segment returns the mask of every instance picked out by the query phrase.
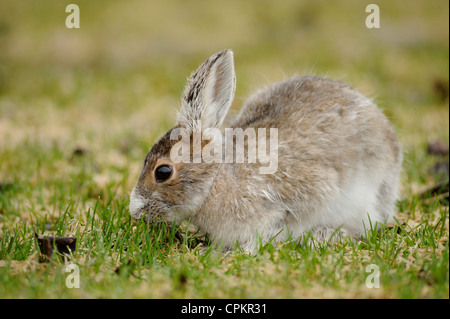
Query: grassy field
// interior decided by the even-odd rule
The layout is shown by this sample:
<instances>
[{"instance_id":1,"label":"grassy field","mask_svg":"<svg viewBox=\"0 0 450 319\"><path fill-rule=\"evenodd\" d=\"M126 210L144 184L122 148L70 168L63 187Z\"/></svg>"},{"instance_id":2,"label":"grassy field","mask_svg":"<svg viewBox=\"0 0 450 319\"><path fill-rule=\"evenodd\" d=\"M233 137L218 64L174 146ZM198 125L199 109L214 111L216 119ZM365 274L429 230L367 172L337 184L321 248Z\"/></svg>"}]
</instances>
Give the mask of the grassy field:
<instances>
[{"instance_id":1,"label":"grassy field","mask_svg":"<svg viewBox=\"0 0 450 319\"><path fill-rule=\"evenodd\" d=\"M433 140L449 144L449 57L448 2L439 0L375 1L380 7L381 26L378 30L365 27L367 1L144 1L57 1L7 0L0 3L0 298L449 298L449 224L448 193L421 199L419 193L443 180L448 182L448 173L437 174L433 168L449 162L448 155L428 155L427 147ZM232 48L235 53L237 88L231 114L235 114L252 91L277 80L296 74L318 74L345 81L375 100L395 126L405 154L397 224L370 233L366 241L345 241L331 245L301 246L294 241L262 247L255 256L236 250L223 256L210 249L204 239L183 229L169 229L163 224L150 226L132 221L128 213L129 193L137 180L143 159L153 142L173 124L186 78L208 56L224 48ZM79 267L80 288L67 288L64 262L54 254L50 262L40 262L36 234L77 237L77 249L69 259ZM65 6L72 2L80 5L81 29L67 29ZM375 264L380 272L380 287L368 289L366 267Z\"/></svg>"}]
</instances>

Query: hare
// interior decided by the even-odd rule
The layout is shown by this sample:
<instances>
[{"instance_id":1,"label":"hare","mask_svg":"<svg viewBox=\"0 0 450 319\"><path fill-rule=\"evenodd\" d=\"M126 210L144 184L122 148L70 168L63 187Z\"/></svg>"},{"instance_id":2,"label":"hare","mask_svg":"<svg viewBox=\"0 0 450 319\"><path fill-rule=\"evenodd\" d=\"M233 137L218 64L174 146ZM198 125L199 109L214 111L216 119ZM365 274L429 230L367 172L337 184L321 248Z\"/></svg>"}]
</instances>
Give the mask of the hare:
<instances>
[{"instance_id":1,"label":"hare","mask_svg":"<svg viewBox=\"0 0 450 319\"><path fill-rule=\"evenodd\" d=\"M137 184L131 192L130 213L136 219L144 218L149 224L159 218L171 223L186 220L208 234L213 241L222 243L225 248L232 248L237 242L245 251L255 251L260 243L266 243L274 238L281 241L290 238L299 238L307 231L317 240L329 240L332 234L347 235L354 237L363 236L371 226L390 221L394 217L402 159L401 146L391 125L375 104L347 84L316 76L296 76L274 84L253 94L245 103L231 128L244 130L277 128L277 166L273 173L262 174L260 168L265 165L259 160L240 163L221 160L217 161L195 161L194 146L186 144L189 162L174 161L170 152L181 141L178 131L183 130L188 134L187 141L195 143L195 135L205 133L209 128L219 130L233 101L235 90L234 58L232 50L223 50L211 56L191 75L184 92L176 125L156 142L146 156ZM207 140L196 141L203 152L210 144ZM247 147L251 146L249 133L244 140ZM244 152L249 160L250 150Z\"/></svg>"}]
</instances>

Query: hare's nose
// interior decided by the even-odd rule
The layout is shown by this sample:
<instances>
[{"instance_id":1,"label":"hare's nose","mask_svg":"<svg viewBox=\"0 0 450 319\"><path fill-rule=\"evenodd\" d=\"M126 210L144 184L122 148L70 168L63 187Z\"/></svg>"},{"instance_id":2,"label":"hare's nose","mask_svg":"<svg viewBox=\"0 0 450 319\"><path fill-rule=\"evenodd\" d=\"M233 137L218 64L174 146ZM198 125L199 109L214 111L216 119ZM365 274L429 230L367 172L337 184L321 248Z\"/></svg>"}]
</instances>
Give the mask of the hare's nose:
<instances>
[{"instance_id":1,"label":"hare's nose","mask_svg":"<svg viewBox=\"0 0 450 319\"><path fill-rule=\"evenodd\" d=\"M139 194L138 193L136 187L132 190L130 197L130 200L129 209L131 216L135 218L136 219L140 219L141 215L145 213L143 209L147 204L147 199Z\"/></svg>"}]
</instances>

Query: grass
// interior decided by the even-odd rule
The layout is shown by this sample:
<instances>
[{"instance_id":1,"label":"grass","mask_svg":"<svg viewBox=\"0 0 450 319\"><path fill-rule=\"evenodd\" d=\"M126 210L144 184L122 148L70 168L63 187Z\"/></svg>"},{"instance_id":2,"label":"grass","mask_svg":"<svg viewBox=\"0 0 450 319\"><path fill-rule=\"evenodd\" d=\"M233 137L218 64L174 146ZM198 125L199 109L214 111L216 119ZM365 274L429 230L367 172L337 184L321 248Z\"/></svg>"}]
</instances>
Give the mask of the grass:
<instances>
[{"instance_id":1,"label":"grass","mask_svg":"<svg viewBox=\"0 0 450 319\"><path fill-rule=\"evenodd\" d=\"M331 2L269 1L252 2L230 1L225 2L139 1L77 1L81 12L81 29L65 29L65 3L60 1L7 1L0 3L0 298L449 298L448 198L419 198L418 193L443 179L432 172L434 164L448 161L448 156L429 156L425 150L430 141L441 140L448 145L448 53L448 3L440 1L416 1L405 7L402 1L377 1L381 12L381 29L372 31L365 28L365 4L354 1ZM238 250L219 255L199 235L161 223L151 226L132 220L128 212L129 194L137 179L144 156L153 142L173 124L186 77L210 54L229 47L235 51L237 82L236 98L231 115L235 114L247 96L255 89L293 74L314 73L349 82L363 93L373 97L394 124L405 153L397 223L369 233L365 241L344 241L334 244L298 245L297 240L265 245L253 256ZM68 260L80 267L80 289L66 288L65 263L56 255L47 263L40 263L35 233L77 237L77 249ZM366 267L373 263L380 269L380 288L366 288Z\"/></svg>"}]
</instances>

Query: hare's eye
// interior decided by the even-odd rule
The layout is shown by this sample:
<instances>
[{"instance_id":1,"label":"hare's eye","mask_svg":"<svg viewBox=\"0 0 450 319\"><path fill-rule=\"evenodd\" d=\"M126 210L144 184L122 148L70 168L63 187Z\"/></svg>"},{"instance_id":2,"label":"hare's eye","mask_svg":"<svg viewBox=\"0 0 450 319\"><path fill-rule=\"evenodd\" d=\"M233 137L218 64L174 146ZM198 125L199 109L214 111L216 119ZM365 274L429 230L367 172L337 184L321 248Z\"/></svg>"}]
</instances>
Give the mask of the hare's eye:
<instances>
[{"instance_id":1,"label":"hare's eye","mask_svg":"<svg viewBox=\"0 0 450 319\"><path fill-rule=\"evenodd\" d=\"M155 177L157 182L162 182L167 180L168 179L169 179L172 174L172 169L170 166L166 165L162 165L158 167L157 167L155 171Z\"/></svg>"}]
</instances>

